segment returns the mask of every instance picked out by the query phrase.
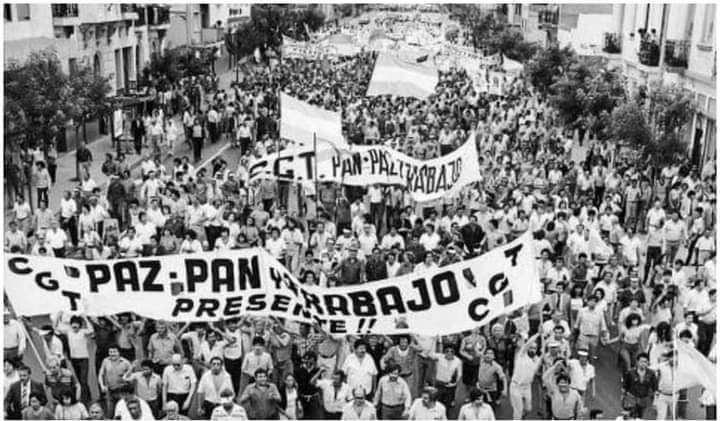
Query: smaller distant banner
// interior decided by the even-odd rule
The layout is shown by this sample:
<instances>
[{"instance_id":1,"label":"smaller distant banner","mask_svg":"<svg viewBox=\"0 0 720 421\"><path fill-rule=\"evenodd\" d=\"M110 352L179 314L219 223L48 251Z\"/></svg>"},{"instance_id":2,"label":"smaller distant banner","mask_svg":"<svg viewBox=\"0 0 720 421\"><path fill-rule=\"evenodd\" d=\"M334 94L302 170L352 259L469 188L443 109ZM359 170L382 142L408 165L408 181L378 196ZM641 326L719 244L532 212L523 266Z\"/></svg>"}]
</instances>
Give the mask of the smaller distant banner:
<instances>
[{"instance_id":1,"label":"smaller distant banner","mask_svg":"<svg viewBox=\"0 0 720 421\"><path fill-rule=\"evenodd\" d=\"M480 171L475 143L472 139L453 152L442 157L423 161L415 159L393 149L382 146L359 146L347 151L333 149L311 150L313 149L292 150L266 156L252 162L249 168L250 181L263 178L268 178L299 182L314 180L317 170L317 180L323 182L335 182L346 185L366 186L372 184L403 185L407 188L413 200L420 202L432 201L457 192L466 185L480 180Z\"/></svg>"}]
</instances>

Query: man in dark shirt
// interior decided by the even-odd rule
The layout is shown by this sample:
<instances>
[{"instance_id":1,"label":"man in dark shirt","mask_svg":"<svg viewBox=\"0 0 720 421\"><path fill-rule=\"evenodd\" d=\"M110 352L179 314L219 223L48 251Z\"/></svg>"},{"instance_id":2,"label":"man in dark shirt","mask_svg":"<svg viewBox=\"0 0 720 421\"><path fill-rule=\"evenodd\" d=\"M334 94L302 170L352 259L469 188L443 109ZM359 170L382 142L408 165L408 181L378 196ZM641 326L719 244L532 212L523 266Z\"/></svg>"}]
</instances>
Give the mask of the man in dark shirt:
<instances>
[{"instance_id":1,"label":"man in dark shirt","mask_svg":"<svg viewBox=\"0 0 720 421\"><path fill-rule=\"evenodd\" d=\"M372 255L368 257L365 269L366 274L368 282L373 281L385 279L388 277L386 261L379 248L375 247L373 250Z\"/></svg>"},{"instance_id":2,"label":"man in dark shirt","mask_svg":"<svg viewBox=\"0 0 720 421\"><path fill-rule=\"evenodd\" d=\"M358 250L354 245L349 250L349 256L340 263L335 271L335 274L338 279L338 286L349 285L357 285L365 282L365 268L362 262L357 257Z\"/></svg>"},{"instance_id":3,"label":"man in dark shirt","mask_svg":"<svg viewBox=\"0 0 720 421\"><path fill-rule=\"evenodd\" d=\"M636 300L641 307L646 304L646 298L645 293L640 286L640 280L636 273L632 273L630 279L630 284L629 288L624 289L620 291L618 298L620 305L621 309L629 306L631 301Z\"/></svg>"},{"instance_id":4,"label":"man in dark shirt","mask_svg":"<svg viewBox=\"0 0 720 421\"><path fill-rule=\"evenodd\" d=\"M279 419L279 415L278 410L281 397L275 384L268 382L267 370L261 368L256 370L254 374L255 382L248 385L240 398L239 402L245 409L249 419Z\"/></svg>"},{"instance_id":5,"label":"man in dark shirt","mask_svg":"<svg viewBox=\"0 0 720 421\"><path fill-rule=\"evenodd\" d=\"M460 228L460 232L463 241L471 254L478 252L485 234L477 221L477 217L475 215L471 215L467 224Z\"/></svg>"},{"instance_id":6,"label":"man in dark shirt","mask_svg":"<svg viewBox=\"0 0 720 421\"><path fill-rule=\"evenodd\" d=\"M624 409L631 411L631 416L635 418L644 419L643 415L646 409L652 405L654 396L657 389L657 378L654 372L648 368L649 357L647 353L639 353L636 358L637 363L636 368L628 372L623 376L622 387L622 404Z\"/></svg>"},{"instance_id":7,"label":"man in dark shirt","mask_svg":"<svg viewBox=\"0 0 720 421\"><path fill-rule=\"evenodd\" d=\"M309 351L302 357L302 365L295 369L294 374L297 383L299 399L303 408L305 418L310 419L322 419L323 414L319 391L316 385L317 380L321 377L322 371L316 364L317 356L314 351Z\"/></svg>"}]
</instances>

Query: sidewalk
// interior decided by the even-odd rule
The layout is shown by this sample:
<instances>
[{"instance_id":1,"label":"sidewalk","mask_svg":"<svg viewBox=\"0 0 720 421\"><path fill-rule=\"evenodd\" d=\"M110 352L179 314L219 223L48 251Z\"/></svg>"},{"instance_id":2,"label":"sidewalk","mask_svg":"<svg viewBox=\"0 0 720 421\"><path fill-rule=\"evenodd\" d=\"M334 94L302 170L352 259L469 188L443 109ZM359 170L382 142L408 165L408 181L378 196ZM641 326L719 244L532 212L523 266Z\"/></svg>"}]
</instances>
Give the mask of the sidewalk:
<instances>
[{"instance_id":1,"label":"sidewalk","mask_svg":"<svg viewBox=\"0 0 720 421\"><path fill-rule=\"evenodd\" d=\"M73 181L76 174L76 151L74 150L60 155L57 160L56 183L51 186L48 195L50 209L59 210L60 203L65 191L72 190L80 185L79 181ZM102 173L101 169L107 153L112 153L114 157L117 151L116 146L112 143L109 135L106 135L87 145L92 155L93 160L90 170L91 177L102 190L110 180ZM221 154L230 145L219 142L214 144L206 143L202 151L203 159L202 164L198 168L210 162L215 157ZM219 75L219 89L227 89L234 80L235 74L234 70L228 71L226 62L220 67L215 69L223 71ZM127 153L125 155L133 177L139 174L137 170L148 150L147 148L143 148L141 155ZM184 134L181 129L173 151L174 156L181 157L186 155L192 158L192 152L185 143ZM34 211L37 207L37 197L34 187L29 198ZM12 209L5 209L5 230L9 229L7 224L12 216ZM172 166L172 158L165 156L162 163L167 167ZM132 148L129 144L123 143L121 151L125 151ZM174 121L182 127L180 115Z\"/></svg>"}]
</instances>

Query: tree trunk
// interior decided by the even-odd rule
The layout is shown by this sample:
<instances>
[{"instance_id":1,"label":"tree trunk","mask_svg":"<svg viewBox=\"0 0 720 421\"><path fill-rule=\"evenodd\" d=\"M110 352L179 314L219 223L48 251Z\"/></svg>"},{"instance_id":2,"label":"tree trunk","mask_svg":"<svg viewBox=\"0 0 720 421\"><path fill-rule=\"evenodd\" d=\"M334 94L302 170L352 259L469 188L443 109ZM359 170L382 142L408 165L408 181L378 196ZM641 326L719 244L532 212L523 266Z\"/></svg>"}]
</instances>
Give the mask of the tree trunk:
<instances>
[{"instance_id":1,"label":"tree trunk","mask_svg":"<svg viewBox=\"0 0 720 421\"><path fill-rule=\"evenodd\" d=\"M76 169L76 173L75 177L77 181L80 181L79 168L79 162L77 156L77 152L79 144L78 145L79 133L79 126L75 124L75 138L76 156L75 165Z\"/></svg>"}]
</instances>

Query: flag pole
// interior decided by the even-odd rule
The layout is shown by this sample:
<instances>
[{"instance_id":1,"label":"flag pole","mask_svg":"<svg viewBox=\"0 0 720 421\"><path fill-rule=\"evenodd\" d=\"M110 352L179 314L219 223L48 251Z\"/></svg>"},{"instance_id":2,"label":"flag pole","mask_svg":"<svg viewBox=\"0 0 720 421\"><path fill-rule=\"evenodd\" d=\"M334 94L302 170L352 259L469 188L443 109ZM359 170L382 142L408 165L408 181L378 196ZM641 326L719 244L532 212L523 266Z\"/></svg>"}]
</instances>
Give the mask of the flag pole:
<instances>
[{"instance_id":1,"label":"flag pole","mask_svg":"<svg viewBox=\"0 0 720 421\"><path fill-rule=\"evenodd\" d=\"M315 225L317 230L317 224L319 217L319 187L317 165L318 161L317 142L317 137L316 132L313 132L313 146L315 166L313 173L315 194L315 199L314 197L315 203Z\"/></svg>"}]
</instances>

